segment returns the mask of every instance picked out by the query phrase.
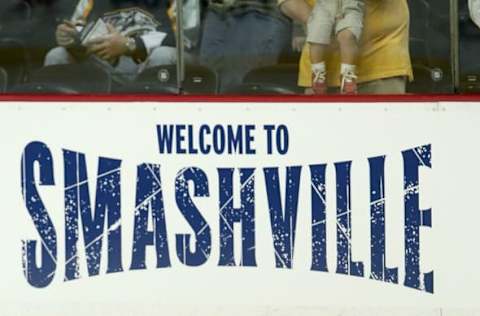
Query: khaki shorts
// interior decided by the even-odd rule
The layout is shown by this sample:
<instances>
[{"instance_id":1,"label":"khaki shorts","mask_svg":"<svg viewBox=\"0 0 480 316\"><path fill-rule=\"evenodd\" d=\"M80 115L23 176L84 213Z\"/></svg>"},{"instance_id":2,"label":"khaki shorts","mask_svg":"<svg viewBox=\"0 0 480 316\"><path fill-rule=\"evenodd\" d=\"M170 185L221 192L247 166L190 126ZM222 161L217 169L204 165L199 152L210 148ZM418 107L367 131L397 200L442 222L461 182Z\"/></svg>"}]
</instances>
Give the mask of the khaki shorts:
<instances>
[{"instance_id":1,"label":"khaki shorts","mask_svg":"<svg viewBox=\"0 0 480 316\"><path fill-rule=\"evenodd\" d=\"M399 76L398 77L394 77L379 79L367 82L362 83L358 85L359 94L369 94L373 95L384 94L405 94L406 92L407 77Z\"/></svg>"},{"instance_id":2,"label":"khaki shorts","mask_svg":"<svg viewBox=\"0 0 480 316\"><path fill-rule=\"evenodd\" d=\"M336 35L343 30L348 29L353 33L357 40L360 40L363 27L364 5L364 0L317 0L307 24L307 41L311 43L329 45L331 42L332 34Z\"/></svg>"}]
</instances>

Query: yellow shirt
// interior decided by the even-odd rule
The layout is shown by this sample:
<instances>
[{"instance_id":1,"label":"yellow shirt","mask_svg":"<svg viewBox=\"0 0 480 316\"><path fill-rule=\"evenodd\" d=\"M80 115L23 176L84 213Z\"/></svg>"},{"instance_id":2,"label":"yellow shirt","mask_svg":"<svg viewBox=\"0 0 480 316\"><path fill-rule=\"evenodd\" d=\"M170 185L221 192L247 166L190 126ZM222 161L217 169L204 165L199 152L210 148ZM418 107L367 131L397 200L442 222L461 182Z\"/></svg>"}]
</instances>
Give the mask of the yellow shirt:
<instances>
[{"instance_id":1,"label":"yellow shirt","mask_svg":"<svg viewBox=\"0 0 480 316\"><path fill-rule=\"evenodd\" d=\"M360 46L361 51L358 63L358 70L359 82L365 82L385 78L400 76L405 76L412 80L413 78L409 52L409 13L407 0L366 0L364 26L362 38ZM340 63L337 46L332 48L332 53L327 63L328 79L328 84L332 86L338 86L340 82ZM299 85L305 87L311 86L311 68L308 43L303 50L300 63ZM313 7L315 0L306 0Z\"/></svg>"}]
</instances>

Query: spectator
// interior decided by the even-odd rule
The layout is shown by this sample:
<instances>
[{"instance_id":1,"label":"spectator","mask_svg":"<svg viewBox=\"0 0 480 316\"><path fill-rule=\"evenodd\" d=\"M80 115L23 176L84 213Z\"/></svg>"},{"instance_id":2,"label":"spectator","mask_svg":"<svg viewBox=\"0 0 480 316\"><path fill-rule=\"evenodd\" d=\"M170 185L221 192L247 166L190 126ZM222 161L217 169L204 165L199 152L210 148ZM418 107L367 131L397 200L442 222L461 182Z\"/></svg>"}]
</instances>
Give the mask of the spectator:
<instances>
[{"instance_id":1,"label":"spectator","mask_svg":"<svg viewBox=\"0 0 480 316\"><path fill-rule=\"evenodd\" d=\"M468 0L468 5L470 13L470 16L472 20L476 25L480 27L480 1L478 0Z\"/></svg>"},{"instance_id":2,"label":"spectator","mask_svg":"<svg viewBox=\"0 0 480 316\"><path fill-rule=\"evenodd\" d=\"M200 45L200 62L218 73L220 80L220 91L224 91L230 87L240 84L247 73L254 68L271 65L277 63L283 49L289 45L291 34L291 21L279 11L275 0L210 0L205 19L203 33Z\"/></svg>"},{"instance_id":3,"label":"spectator","mask_svg":"<svg viewBox=\"0 0 480 316\"><path fill-rule=\"evenodd\" d=\"M51 50L45 58L45 65L67 64L81 61L86 58L96 61L110 71L118 81L133 80L139 72L146 68L164 64L174 64L176 60L175 40L167 14L168 0L146 1L144 5L136 1L112 0L112 9L121 10L115 12L117 28L109 24L109 36L104 36L89 43L86 51L81 49L79 41L80 31L85 21L93 21L97 18L105 15L105 11L97 10L93 0L80 0L71 21L65 21L57 27L56 39L59 46ZM156 29L148 28L140 28L140 31L128 31L136 28L132 23L138 23L138 19L127 14L123 15L117 12L132 12L135 8L149 12L154 12L152 18L158 22Z\"/></svg>"},{"instance_id":4,"label":"spectator","mask_svg":"<svg viewBox=\"0 0 480 316\"><path fill-rule=\"evenodd\" d=\"M360 47L360 52L358 70L359 93L368 94L405 94L407 79L413 80L412 69L409 52L409 12L406 0L385 0L381 1L367 0L366 5L364 32ZM294 19L306 24L315 0L278 0L282 12ZM312 86L312 79L308 44L304 47L300 63L299 85L308 89ZM338 70L339 60L338 54L332 54L327 67L330 73L328 84L337 88L340 84L340 75Z\"/></svg>"}]
</instances>

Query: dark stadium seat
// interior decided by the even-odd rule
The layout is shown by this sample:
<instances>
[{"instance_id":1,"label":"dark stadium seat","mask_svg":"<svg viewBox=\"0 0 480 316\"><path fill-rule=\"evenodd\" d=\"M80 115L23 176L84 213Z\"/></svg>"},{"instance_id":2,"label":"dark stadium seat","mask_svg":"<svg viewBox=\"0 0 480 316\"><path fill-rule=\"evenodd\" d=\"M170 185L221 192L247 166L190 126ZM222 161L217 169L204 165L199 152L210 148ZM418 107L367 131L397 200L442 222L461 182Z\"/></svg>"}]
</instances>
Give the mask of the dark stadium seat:
<instances>
[{"instance_id":1,"label":"dark stadium seat","mask_svg":"<svg viewBox=\"0 0 480 316\"><path fill-rule=\"evenodd\" d=\"M15 12L17 14L25 21L31 19L33 14L33 9L30 3L26 1L16 1L16 3L14 7L12 8Z\"/></svg>"},{"instance_id":2,"label":"dark stadium seat","mask_svg":"<svg viewBox=\"0 0 480 316\"><path fill-rule=\"evenodd\" d=\"M407 82L407 93L420 94L441 92L444 91L442 80L443 80L444 76L443 70L439 68L430 68L422 64L413 64L413 68L415 79L413 82Z\"/></svg>"},{"instance_id":3,"label":"dark stadium seat","mask_svg":"<svg viewBox=\"0 0 480 316\"><path fill-rule=\"evenodd\" d=\"M173 84L159 84L155 82L134 82L132 83L113 87L112 90L113 93L126 94L158 94L175 95L179 95L179 90L177 86Z\"/></svg>"},{"instance_id":4,"label":"dark stadium seat","mask_svg":"<svg viewBox=\"0 0 480 316\"><path fill-rule=\"evenodd\" d=\"M3 68L0 68L0 93L4 93L6 90L8 80L8 76L6 72Z\"/></svg>"},{"instance_id":5,"label":"dark stadium seat","mask_svg":"<svg viewBox=\"0 0 480 316\"><path fill-rule=\"evenodd\" d=\"M9 93L28 94L79 94L80 92L71 88L59 85L48 84L42 83L27 83L25 84L17 85L8 91Z\"/></svg>"},{"instance_id":6,"label":"dark stadium seat","mask_svg":"<svg viewBox=\"0 0 480 316\"><path fill-rule=\"evenodd\" d=\"M50 48L56 46L55 31L58 24L63 20L71 17L78 0L0 0L0 38L5 37L14 37L24 42L27 49L29 60L27 71L29 73L43 66L44 57ZM107 2L105 1L96 1L95 6L98 6L97 2Z\"/></svg>"},{"instance_id":7,"label":"dark stadium seat","mask_svg":"<svg viewBox=\"0 0 480 316\"><path fill-rule=\"evenodd\" d=\"M135 84L130 87L127 86L123 88L132 92L132 87L138 89L138 92L162 91L163 87L177 87L177 69L176 65L164 65L150 68L146 70L138 76ZM218 77L215 72L203 66L195 65L186 65L185 70L185 78L183 88L183 92L187 94L216 94L218 89ZM171 88L166 88L167 92Z\"/></svg>"},{"instance_id":8,"label":"dark stadium seat","mask_svg":"<svg viewBox=\"0 0 480 316\"><path fill-rule=\"evenodd\" d=\"M301 89L297 85L298 77L298 73L299 69L298 64L280 64L278 65L270 66L258 68L251 71L246 75L243 81L244 83L249 84L266 85L271 87L277 85L280 89L286 88L297 93L302 93Z\"/></svg>"},{"instance_id":9,"label":"dark stadium seat","mask_svg":"<svg viewBox=\"0 0 480 316\"><path fill-rule=\"evenodd\" d=\"M15 90L24 89L31 89L33 92L48 89L48 92L69 93L87 93L98 94L109 93L111 90L111 77L109 73L98 66L90 63L83 63L81 64L59 65L43 67L31 74L28 84L23 87L16 87ZM55 91L51 91L53 87L57 87Z\"/></svg>"},{"instance_id":10,"label":"dark stadium seat","mask_svg":"<svg viewBox=\"0 0 480 316\"><path fill-rule=\"evenodd\" d=\"M410 11L410 53L414 70L415 82L408 84L408 92L415 93L451 93L454 91L450 50L450 22L449 1L427 0L408 0Z\"/></svg>"},{"instance_id":11,"label":"dark stadium seat","mask_svg":"<svg viewBox=\"0 0 480 316\"><path fill-rule=\"evenodd\" d=\"M19 23L27 21L31 19L33 10L31 5L29 2L22 0L2 0L0 4L0 25L2 28L7 27L12 22L17 22Z\"/></svg>"},{"instance_id":12,"label":"dark stadium seat","mask_svg":"<svg viewBox=\"0 0 480 316\"><path fill-rule=\"evenodd\" d=\"M297 89L290 86L283 86L275 84L261 84L249 83L245 83L240 85L226 89L223 94L232 95L294 95L298 93Z\"/></svg>"},{"instance_id":13,"label":"dark stadium seat","mask_svg":"<svg viewBox=\"0 0 480 316\"><path fill-rule=\"evenodd\" d=\"M18 39L10 38L0 38L0 66L7 72L9 80L8 83L8 87L24 82L26 77L29 64L29 56L26 48L24 43Z\"/></svg>"},{"instance_id":14,"label":"dark stadium seat","mask_svg":"<svg viewBox=\"0 0 480 316\"><path fill-rule=\"evenodd\" d=\"M459 0L458 4L459 10L459 38L460 42L459 47L459 85L458 90L462 93L480 93L480 62L478 62L478 58L480 50L480 29L473 22L470 17L467 0Z\"/></svg>"}]
</instances>

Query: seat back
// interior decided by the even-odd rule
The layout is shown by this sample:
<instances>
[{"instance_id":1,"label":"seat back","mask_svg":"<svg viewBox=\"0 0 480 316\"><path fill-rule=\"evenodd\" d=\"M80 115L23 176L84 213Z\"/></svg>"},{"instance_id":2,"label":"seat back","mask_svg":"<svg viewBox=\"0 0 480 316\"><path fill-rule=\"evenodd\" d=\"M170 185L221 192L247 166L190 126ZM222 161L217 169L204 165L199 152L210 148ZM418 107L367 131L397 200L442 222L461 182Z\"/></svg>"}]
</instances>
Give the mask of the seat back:
<instances>
[{"instance_id":1,"label":"seat back","mask_svg":"<svg viewBox=\"0 0 480 316\"><path fill-rule=\"evenodd\" d=\"M32 8L31 3L25 0L2 0L0 3L0 24L2 28L7 28L11 22L26 22L32 18Z\"/></svg>"},{"instance_id":2,"label":"seat back","mask_svg":"<svg viewBox=\"0 0 480 316\"><path fill-rule=\"evenodd\" d=\"M158 84L155 82L135 82L119 86L114 86L111 91L116 94L150 94L171 95L178 95L179 91L176 84Z\"/></svg>"},{"instance_id":3,"label":"seat back","mask_svg":"<svg viewBox=\"0 0 480 316\"><path fill-rule=\"evenodd\" d=\"M3 68L0 68L0 93L2 93L6 92L6 89L8 80L8 76L6 72Z\"/></svg>"},{"instance_id":4,"label":"seat back","mask_svg":"<svg viewBox=\"0 0 480 316\"><path fill-rule=\"evenodd\" d=\"M430 68L422 64L413 64L413 69L415 80L407 83L407 93L418 94L432 93L444 91L442 80L444 76L443 70L439 68Z\"/></svg>"},{"instance_id":5,"label":"seat back","mask_svg":"<svg viewBox=\"0 0 480 316\"><path fill-rule=\"evenodd\" d=\"M218 75L212 70L206 67L198 65L186 65L186 73L184 85L184 91L189 94L216 94L218 91Z\"/></svg>"},{"instance_id":6,"label":"seat back","mask_svg":"<svg viewBox=\"0 0 480 316\"><path fill-rule=\"evenodd\" d=\"M244 83L237 86L231 87L224 91L224 94L229 95L294 95L298 93L297 90L287 86L287 87L275 84L262 84L248 83Z\"/></svg>"},{"instance_id":7,"label":"seat back","mask_svg":"<svg viewBox=\"0 0 480 316\"><path fill-rule=\"evenodd\" d=\"M268 66L255 69L249 72L245 77L243 81L246 84L255 84L259 86L267 86L271 87L276 86L280 89L286 89L290 91L294 91L296 93L301 93L301 89L297 86L298 76L299 69L298 64L277 64L279 65Z\"/></svg>"},{"instance_id":8,"label":"seat back","mask_svg":"<svg viewBox=\"0 0 480 316\"><path fill-rule=\"evenodd\" d=\"M216 73L208 68L203 66L190 64L185 66L185 79L183 87L184 92L188 94L213 94L217 93L218 87L218 77ZM151 86L177 86L177 65L162 65L147 69L142 73L139 76L136 81L141 84L145 84Z\"/></svg>"},{"instance_id":9,"label":"seat back","mask_svg":"<svg viewBox=\"0 0 480 316\"><path fill-rule=\"evenodd\" d=\"M74 91L81 93L86 93L101 94L110 92L112 82L110 74L99 66L91 63L83 63L79 64L57 65L43 67L33 73L30 77L29 82L32 84L36 84L39 86L56 86L63 89Z\"/></svg>"},{"instance_id":10,"label":"seat back","mask_svg":"<svg viewBox=\"0 0 480 316\"><path fill-rule=\"evenodd\" d=\"M409 92L415 91L417 93L452 93L454 89L453 76L451 60L450 29L450 10L448 1L428 0L408 0L408 4L410 9L410 54L414 70L415 81L408 86Z\"/></svg>"},{"instance_id":11,"label":"seat back","mask_svg":"<svg viewBox=\"0 0 480 316\"><path fill-rule=\"evenodd\" d=\"M68 87L55 85L44 83L25 83L23 84L17 85L9 90L10 93L25 94L79 94L79 91L73 89Z\"/></svg>"},{"instance_id":12,"label":"seat back","mask_svg":"<svg viewBox=\"0 0 480 316\"><path fill-rule=\"evenodd\" d=\"M0 39L0 66L7 72L9 80L7 84L8 87L24 82L26 77L29 63L29 59L27 50L23 42L17 39L9 38Z\"/></svg>"},{"instance_id":13,"label":"seat back","mask_svg":"<svg viewBox=\"0 0 480 316\"><path fill-rule=\"evenodd\" d=\"M480 50L480 28L471 20L468 5L468 0L459 0L458 4L459 10L459 72L459 84L458 91L462 93L480 93L480 64L478 61L478 53Z\"/></svg>"}]
</instances>

